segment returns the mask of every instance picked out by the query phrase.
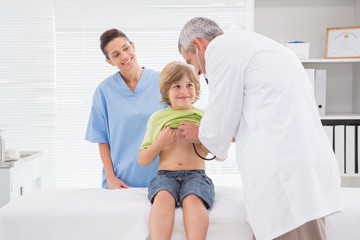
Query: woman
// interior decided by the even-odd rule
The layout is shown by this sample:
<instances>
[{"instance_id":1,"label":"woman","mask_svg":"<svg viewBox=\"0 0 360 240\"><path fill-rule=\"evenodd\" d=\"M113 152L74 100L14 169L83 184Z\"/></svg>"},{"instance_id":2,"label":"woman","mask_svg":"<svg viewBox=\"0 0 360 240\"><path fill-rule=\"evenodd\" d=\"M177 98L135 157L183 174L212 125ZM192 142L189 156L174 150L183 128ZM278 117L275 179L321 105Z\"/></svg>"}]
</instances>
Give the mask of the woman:
<instances>
[{"instance_id":1,"label":"woman","mask_svg":"<svg viewBox=\"0 0 360 240\"><path fill-rule=\"evenodd\" d=\"M100 47L106 58L106 62L118 68L119 71L105 79L100 83L95 91L85 139L91 142L99 143L99 151L103 166L102 187L112 189L134 187L147 187L151 180L156 174L158 165L158 161L144 168L137 164L138 153L139 147L145 134L146 126L149 116L155 111L163 108L165 106L159 102L161 97L158 84L159 72L142 67L138 64L134 45L124 33L116 29L111 29L104 32L100 38Z\"/></svg>"}]
</instances>

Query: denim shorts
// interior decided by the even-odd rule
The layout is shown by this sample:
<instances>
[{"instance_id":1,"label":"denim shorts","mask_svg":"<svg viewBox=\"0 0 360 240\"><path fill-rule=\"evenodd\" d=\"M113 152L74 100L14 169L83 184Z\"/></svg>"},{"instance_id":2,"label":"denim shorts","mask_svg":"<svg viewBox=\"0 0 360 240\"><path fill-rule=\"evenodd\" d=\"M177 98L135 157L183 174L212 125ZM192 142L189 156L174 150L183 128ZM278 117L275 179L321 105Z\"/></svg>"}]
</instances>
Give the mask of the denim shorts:
<instances>
[{"instance_id":1,"label":"denim shorts","mask_svg":"<svg viewBox=\"0 0 360 240\"><path fill-rule=\"evenodd\" d=\"M148 197L152 204L155 197L158 192L162 190L166 190L175 197L176 207L182 206L182 202L185 197L191 194L197 196L202 199L207 209L211 208L213 203L215 194L214 187L211 179L206 175L204 170L180 170L176 171L164 170L159 170L156 176L152 180L150 184L148 192Z\"/></svg>"}]
</instances>

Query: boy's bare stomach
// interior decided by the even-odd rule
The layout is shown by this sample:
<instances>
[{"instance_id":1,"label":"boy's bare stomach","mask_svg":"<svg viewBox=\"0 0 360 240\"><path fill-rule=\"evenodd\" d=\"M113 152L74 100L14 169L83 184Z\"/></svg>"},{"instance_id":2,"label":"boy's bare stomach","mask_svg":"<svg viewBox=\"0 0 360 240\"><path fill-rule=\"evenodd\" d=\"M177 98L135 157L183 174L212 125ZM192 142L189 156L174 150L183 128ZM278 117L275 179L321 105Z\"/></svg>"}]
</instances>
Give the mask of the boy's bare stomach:
<instances>
[{"instance_id":1,"label":"boy's bare stomach","mask_svg":"<svg viewBox=\"0 0 360 240\"><path fill-rule=\"evenodd\" d=\"M198 157L194 151L192 143L185 141L183 137L177 132L177 137L176 141L172 144L163 149L160 155L160 159L159 170L186 170L205 169L205 164L204 160ZM206 156L199 144L196 144L197 150L201 155Z\"/></svg>"}]
</instances>

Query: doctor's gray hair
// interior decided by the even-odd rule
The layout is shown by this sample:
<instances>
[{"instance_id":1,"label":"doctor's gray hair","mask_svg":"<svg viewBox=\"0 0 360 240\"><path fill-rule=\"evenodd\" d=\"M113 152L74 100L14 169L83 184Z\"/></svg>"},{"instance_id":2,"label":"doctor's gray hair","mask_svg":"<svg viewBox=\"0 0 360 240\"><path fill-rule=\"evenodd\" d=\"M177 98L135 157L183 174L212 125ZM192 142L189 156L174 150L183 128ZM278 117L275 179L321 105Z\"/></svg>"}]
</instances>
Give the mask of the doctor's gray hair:
<instances>
[{"instance_id":1,"label":"doctor's gray hair","mask_svg":"<svg viewBox=\"0 0 360 240\"><path fill-rule=\"evenodd\" d=\"M205 39L209 41L224 33L223 31L216 22L210 19L203 17L195 17L186 23L183 27L180 34L178 42L178 48L181 53L181 49L188 51L195 52L195 49L191 41L196 38Z\"/></svg>"}]
</instances>

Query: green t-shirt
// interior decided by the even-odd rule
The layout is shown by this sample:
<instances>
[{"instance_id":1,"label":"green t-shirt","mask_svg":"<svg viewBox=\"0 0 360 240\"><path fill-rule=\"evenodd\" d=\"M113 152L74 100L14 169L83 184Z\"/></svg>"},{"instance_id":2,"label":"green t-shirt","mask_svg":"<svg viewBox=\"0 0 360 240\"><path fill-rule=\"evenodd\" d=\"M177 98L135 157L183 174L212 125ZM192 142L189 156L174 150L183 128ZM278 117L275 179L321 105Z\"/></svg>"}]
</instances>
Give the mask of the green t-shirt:
<instances>
[{"instance_id":1,"label":"green t-shirt","mask_svg":"<svg viewBox=\"0 0 360 240\"><path fill-rule=\"evenodd\" d=\"M141 149L147 148L149 146L154 142L157 137L159 133L164 127L177 128L181 124L186 121L193 122L197 124L200 124L201 119L204 114L204 110L199 109L194 107L190 110L174 110L170 107L154 112L149 119L147 125L147 130L140 148Z\"/></svg>"}]
</instances>

